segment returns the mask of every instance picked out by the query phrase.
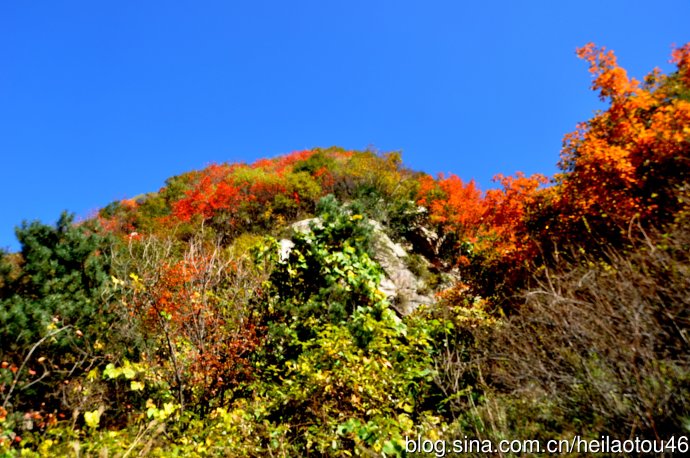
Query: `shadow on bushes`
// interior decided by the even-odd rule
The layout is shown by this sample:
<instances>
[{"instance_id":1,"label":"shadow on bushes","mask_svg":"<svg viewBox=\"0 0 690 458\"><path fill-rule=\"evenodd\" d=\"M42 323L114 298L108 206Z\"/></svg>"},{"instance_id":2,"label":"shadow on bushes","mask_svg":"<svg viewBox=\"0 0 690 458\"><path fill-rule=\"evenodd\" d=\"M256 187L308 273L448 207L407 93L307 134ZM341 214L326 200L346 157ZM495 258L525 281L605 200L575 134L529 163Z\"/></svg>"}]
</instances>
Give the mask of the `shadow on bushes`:
<instances>
[{"instance_id":1,"label":"shadow on bushes","mask_svg":"<svg viewBox=\"0 0 690 458\"><path fill-rule=\"evenodd\" d=\"M590 438L608 435L613 439L645 438L666 440L675 435L686 435L690 429L690 344L688 332L690 309L690 235L687 217L664 234L647 237L643 232L630 250L612 250L605 256L596 257L581 253L570 261L561 260L548 270L543 268L536 277L536 286L525 293L523 307L488 334L479 333L474 368L458 367L449 370L474 371L483 385L481 403L474 403L469 397L451 435L461 437L465 435L496 440L523 438L536 439L569 438L576 434Z\"/></svg>"}]
</instances>

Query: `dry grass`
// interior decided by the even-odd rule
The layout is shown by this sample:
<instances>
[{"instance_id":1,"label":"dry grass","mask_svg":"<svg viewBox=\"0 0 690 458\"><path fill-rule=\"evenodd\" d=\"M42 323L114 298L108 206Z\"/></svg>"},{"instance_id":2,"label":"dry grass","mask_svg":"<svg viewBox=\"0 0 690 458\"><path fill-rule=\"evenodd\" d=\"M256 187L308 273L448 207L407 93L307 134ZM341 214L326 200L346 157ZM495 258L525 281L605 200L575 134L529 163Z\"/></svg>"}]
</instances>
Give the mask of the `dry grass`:
<instances>
[{"instance_id":1,"label":"dry grass","mask_svg":"<svg viewBox=\"0 0 690 458\"><path fill-rule=\"evenodd\" d=\"M651 239L644 236L632 250L610 252L604 260L581 255L577 264L562 264L541 273L538 286L525 294L525 305L496 334L492 343L494 354L490 384L503 391L516 395L547 399L562 417L584 425L598 433L608 433L623 437L638 435L650 438L665 438L674 433L685 432L690 412L690 236L687 224L679 224L668 234Z\"/></svg>"}]
</instances>

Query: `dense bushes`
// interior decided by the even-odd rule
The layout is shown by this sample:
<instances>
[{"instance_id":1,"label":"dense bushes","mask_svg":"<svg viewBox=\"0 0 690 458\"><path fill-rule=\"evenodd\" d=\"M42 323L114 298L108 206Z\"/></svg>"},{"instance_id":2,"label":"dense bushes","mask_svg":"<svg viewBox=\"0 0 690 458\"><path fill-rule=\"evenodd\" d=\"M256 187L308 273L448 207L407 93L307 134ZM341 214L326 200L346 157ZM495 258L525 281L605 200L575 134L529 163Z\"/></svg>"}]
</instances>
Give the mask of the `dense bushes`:
<instances>
[{"instance_id":1,"label":"dense bushes","mask_svg":"<svg viewBox=\"0 0 690 458\"><path fill-rule=\"evenodd\" d=\"M581 431L587 431L593 438L598 434L608 434L614 437L626 437L631 434L652 438L688 433L684 423L690 415L690 335L690 281L690 228L685 221L662 237L638 240L636 247L625 251L614 251L601 260L584 255L577 257L577 264L563 262L541 275L540 286L527 292L524 306L517 316L507 322L497 337L493 384L517 393L528 387L540 398L549 399L552 408Z\"/></svg>"},{"instance_id":2,"label":"dense bushes","mask_svg":"<svg viewBox=\"0 0 690 458\"><path fill-rule=\"evenodd\" d=\"M3 266L0 295L0 388L1 413L10 412L3 429L16 430L22 414L27 424L47 425L57 421L57 414L81 406L81 397L71 384L79 376L105 359L104 342L111 341L113 349L123 338L112 333L112 327L117 318L111 307L106 283L110 266L108 239L96 233L96 228L89 225L73 226L71 216L63 214L55 227L36 222L23 224L16 232L22 246L20 256L3 255L0 262Z\"/></svg>"},{"instance_id":3,"label":"dense bushes","mask_svg":"<svg viewBox=\"0 0 690 458\"><path fill-rule=\"evenodd\" d=\"M574 261L562 259L555 266L538 271L537 286L523 292L523 306L511 317L492 327L464 326L464 332L470 332L472 345L461 343L459 349L472 348L471 354L466 359L456 358L450 365L446 356L439 373L447 387L450 379L474 380L479 383L460 385L453 392L459 398L454 410L457 419L449 431L449 438L470 436L493 439L567 439L576 436L597 440L602 434L621 439L636 437L659 440L688 435L690 389L689 328L690 269L688 220L684 219L663 235L637 237L634 247L624 251L612 249L606 256L574 255Z\"/></svg>"},{"instance_id":4,"label":"dense bushes","mask_svg":"<svg viewBox=\"0 0 690 458\"><path fill-rule=\"evenodd\" d=\"M333 456L348 456L353 447L360 452L397 454L401 451L403 435L413 433L416 425L434 420L434 412L425 412L421 402L431 390L430 347L428 332L421 321L402 321L391 309L378 289L382 272L367 254L371 226L355 208L342 209L332 196L321 201L317 218L308 230L295 234L290 251L277 260L264 290L263 311L267 331L263 353L260 358L261 376L255 388L267 410L265 414L278 431L284 430L288 454L318 453ZM269 253L277 257L279 246L268 246Z\"/></svg>"}]
</instances>

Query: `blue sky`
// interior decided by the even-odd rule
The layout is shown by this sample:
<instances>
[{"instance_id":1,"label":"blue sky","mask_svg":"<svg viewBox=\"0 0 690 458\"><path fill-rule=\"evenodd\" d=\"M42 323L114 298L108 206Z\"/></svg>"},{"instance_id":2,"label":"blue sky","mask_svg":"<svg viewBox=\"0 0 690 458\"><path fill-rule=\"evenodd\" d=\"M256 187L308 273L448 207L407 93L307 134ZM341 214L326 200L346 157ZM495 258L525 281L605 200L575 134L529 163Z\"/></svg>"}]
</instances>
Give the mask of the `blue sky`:
<instances>
[{"instance_id":1,"label":"blue sky","mask_svg":"<svg viewBox=\"0 0 690 458\"><path fill-rule=\"evenodd\" d=\"M451 172L489 188L493 174L519 171L553 174L564 135L602 106L589 88L591 80L584 63L575 58L575 48L591 41L615 50L622 65L634 76L642 76L657 65L668 72L671 45L690 41L690 1L485 2L437 1L102 1L8 0L0 3L0 167L3 185L0 200L0 247L18 248L13 229L24 219L54 222L64 208L83 217L112 201L159 189L166 178L214 162L255 160L310 147L337 145L355 149L401 150L407 166L431 173Z\"/></svg>"}]
</instances>

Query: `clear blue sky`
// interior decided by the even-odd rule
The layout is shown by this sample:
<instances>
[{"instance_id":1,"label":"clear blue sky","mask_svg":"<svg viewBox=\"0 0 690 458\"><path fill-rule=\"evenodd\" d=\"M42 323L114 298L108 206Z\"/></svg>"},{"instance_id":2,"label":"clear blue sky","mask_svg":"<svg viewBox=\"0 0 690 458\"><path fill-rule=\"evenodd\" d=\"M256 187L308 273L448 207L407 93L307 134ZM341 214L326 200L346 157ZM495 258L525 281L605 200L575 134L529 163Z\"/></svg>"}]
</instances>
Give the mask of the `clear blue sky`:
<instances>
[{"instance_id":1,"label":"clear blue sky","mask_svg":"<svg viewBox=\"0 0 690 458\"><path fill-rule=\"evenodd\" d=\"M591 41L615 50L622 65L637 77L658 66L668 72L671 45L690 41L690 1L541 1L537 2L387 1L102 1L8 0L0 2L0 158L3 183L0 210L0 247L17 248L13 228L26 218L54 222L63 208L84 216L112 201L159 189L167 177L215 162L252 160L316 146L402 150L407 165L430 173L451 172L489 188L494 173L554 173L563 135L601 106L590 87L586 64L575 57L575 48Z\"/></svg>"}]
</instances>

